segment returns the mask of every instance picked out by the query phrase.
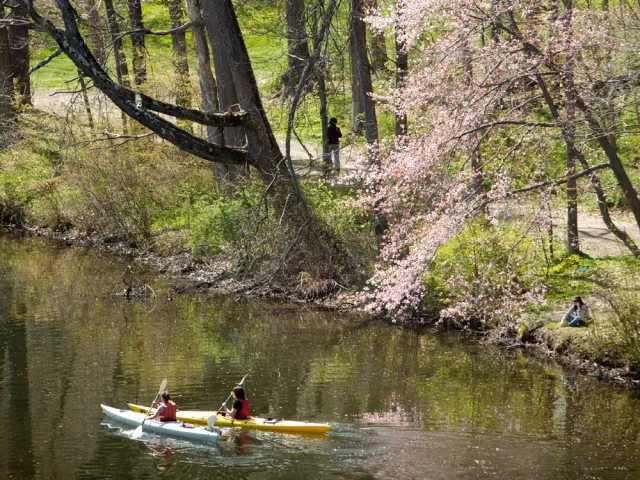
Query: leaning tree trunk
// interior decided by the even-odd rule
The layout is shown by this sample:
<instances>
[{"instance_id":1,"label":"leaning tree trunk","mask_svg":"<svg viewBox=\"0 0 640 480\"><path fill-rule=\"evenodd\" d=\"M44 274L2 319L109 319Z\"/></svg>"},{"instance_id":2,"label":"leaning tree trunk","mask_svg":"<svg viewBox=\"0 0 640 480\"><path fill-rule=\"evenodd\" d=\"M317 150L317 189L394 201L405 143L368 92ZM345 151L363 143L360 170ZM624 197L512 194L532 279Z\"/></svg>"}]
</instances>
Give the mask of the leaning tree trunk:
<instances>
[{"instance_id":1,"label":"leaning tree trunk","mask_svg":"<svg viewBox=\"0 0 640 480\"><path fill-rule=\"evenodd\" d=\"M11 72L11 59L8 33L6 28L0 28L0 150L9 144L13 120L13 110L12 106L13 98L13 82ZM0 3L0 18L4 18L4 8Z\"/></svg>"},{"instance_id":2,"label":"leaning tree trunk","mask_svg":"<svg viewBox=\"0 0 640 480\"><path fill-rule=\"evenodd\" d=\"M219 107L222 112L238 107L239 101L233 74L230 52L225 49L220 28L221 17L215 9L214 1L208 0L202 0L202 16L212 49L213 60L217 83ZM243 147L247 141L244 127L225 127L224 132L224 146ZM224 178L234 183L239 175L245 175L249 172L246 166L238 165L216 165L216 170L221 178Z\"/></svg>"},{"instance_id":3,"label":"leaning tree trunk","mask_svg":"<svg viewBox=\"0 0 640 480\"><path fill-rule=\"evenodd\" d=\"M283 76L284 90L286 96L291 95L295 90L299 82L303 69L309 59L309 55L308 41L305 24L305 15L304 0L285 0L285 6L287 37L287 70Z\"/></svg>"},{"instance_id":4,"label":"leaning tree trunk","mask_svg":"<svg viewBox=\"0 0 640 480\"><path fill-rule=\"evenodd\" d=\"M191 98L189 84L189 67L187 59L186 37L184 31L171 33L175 74L176 102L179 106L189 106L191 103ZM181 26L184 22L184 15L181 0L169 0L168 3L171 29L175 29Z\"/></svg>"},{"instance_id":5,"label":"leaning tree trunk","mask_svg":"<svg viewBox=\"0 0 640 480\"><path fill-rule=\"evenodd\" d=\"M26 105L31 104L31 91L29 71L30 56L29 41L29 30L27 26L13 25L8 28L8 35L10 47L12 70L11 74L15 84L15 91L19 105ZM23 5L18 5L9 13L9 18L21 21L28 21L28 15L26 10Z\"/></svg>"},{"instance_id":6,"label":"leaning tree trunk","mask_svg":"<svg viewBox=\"0 0 640 480\"><path fill-rule=\"evenodd\" d=\"M145 44L145 34L139 31L144 28L142 15L141 0L127 0L127 4L128 8L131 28L134 33L131 34L132 54L132 63L134 74L134 84L138 87L145 83L147 78L147 74Z\"/></svg>"}]
</instances>

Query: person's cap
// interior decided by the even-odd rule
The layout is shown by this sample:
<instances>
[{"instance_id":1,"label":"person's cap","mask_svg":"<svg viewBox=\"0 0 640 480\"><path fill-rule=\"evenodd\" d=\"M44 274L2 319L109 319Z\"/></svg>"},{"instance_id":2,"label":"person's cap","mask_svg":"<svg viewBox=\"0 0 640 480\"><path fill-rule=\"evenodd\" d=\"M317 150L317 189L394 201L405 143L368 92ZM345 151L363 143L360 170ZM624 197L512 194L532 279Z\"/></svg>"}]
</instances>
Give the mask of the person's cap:
<instances>
[{"instance_id":1,"label":"person's cap","mask_svg":"<svg viewBox=\"0 0 640 480\"><path fill-rule=\"evenodd\" d=\"M330 119L329 122L331 124L337 124L337 119L334 117Z\"/></svg>"}]
</instances>

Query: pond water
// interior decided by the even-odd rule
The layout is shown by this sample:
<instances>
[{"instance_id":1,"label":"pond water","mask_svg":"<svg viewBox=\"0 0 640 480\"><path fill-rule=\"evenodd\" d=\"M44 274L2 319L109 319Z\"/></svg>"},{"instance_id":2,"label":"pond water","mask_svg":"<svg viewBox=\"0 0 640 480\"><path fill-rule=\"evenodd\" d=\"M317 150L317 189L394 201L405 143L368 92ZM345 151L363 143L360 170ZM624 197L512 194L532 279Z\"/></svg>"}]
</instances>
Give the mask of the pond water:
<instances>
[{"instance_id":1,"label":"pond water","mask_svg":"<svg viewBox=\"0 0 640 480\"><path fill-rule=\"evenodd\" d=\"M144 278L157 294L155 299L132 303L110 295L120 290L125 261L95 252L53 245L42 240L0 236L0 420L0 478L31 479L350 479L383 478L424 479L484 478L499 479L640 479L640 398L633 394L528 358L524 352L508 352L466 342L461 338L402 330L354 315L319 312L281 304L191 295L168 297L170 279L146 274ZM253 414L330 423L333 429L325 436L310 437L262 432L229 432L215 448L146 434L134 439L130 430L105 423L99 403L125 408L127 401L150 404L164 377L180 410L216 409L246 372L246 388Z\"/></svg>"}]
</instances>

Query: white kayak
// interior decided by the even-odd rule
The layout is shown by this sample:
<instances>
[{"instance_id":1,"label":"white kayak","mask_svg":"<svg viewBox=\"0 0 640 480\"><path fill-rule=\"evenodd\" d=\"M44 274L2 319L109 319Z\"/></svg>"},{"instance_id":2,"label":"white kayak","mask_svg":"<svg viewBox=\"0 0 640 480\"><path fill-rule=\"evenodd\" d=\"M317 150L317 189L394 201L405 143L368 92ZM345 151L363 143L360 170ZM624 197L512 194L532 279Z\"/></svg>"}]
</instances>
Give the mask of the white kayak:
<instances>
[{"instance_id":1,"label":"white kayak","mask_svg":"<svg viewBox=\"0 0 640 480\"><path fill-rule=\"evenodd\" d=\"M216 428L198 426L180 421L160 422L153 420L146 420L143 425L145 414L132 411L128 409L124 410L110 407L101 403L101 409L106 416L123 424L136 428L142 425L142 431L146 433L151 433L211 443L216 443L220 435L220 430Z\"/></svg>"}]
</instances>

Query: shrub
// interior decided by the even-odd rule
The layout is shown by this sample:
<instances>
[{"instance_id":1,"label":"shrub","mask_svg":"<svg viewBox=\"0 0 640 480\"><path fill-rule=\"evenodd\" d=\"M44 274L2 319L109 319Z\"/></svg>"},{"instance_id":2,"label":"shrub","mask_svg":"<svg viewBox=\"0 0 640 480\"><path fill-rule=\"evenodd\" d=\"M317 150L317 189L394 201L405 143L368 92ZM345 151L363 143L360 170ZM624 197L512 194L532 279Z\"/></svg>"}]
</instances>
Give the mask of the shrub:
<instances>
[{"instance_id":1,"label":"shrub","mask_svg":"<svg viewBox=\"0 0 640 480\"><path fill-rule=\"evenodd\" d=\"M542 302L543 284L542 254L536 240L526 227L520 226L525 232L519 231L516 224L493 225L483 219L478 219L470 224L443 247L439 251L423 280L428 292L422 304L432 308L439 304L444 307L440 314L441 318L450 318L459 323L476 327L486 324L496 324L515 321L525 306Z\"/></svg>"}]
</instances>

